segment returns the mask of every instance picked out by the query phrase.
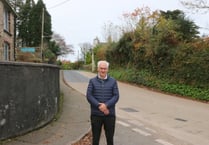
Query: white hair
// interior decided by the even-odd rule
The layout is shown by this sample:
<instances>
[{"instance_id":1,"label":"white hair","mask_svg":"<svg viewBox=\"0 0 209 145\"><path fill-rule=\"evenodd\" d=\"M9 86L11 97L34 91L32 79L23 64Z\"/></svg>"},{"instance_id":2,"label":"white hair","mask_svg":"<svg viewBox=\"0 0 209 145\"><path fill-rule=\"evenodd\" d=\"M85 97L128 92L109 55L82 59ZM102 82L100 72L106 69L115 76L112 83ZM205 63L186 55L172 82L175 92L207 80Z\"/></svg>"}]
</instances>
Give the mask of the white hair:
<instances>
[{"instance_id":1,"label":"white hair","mask_svg":"<svg viewBox=\"0 0 209 145\"><path fill-rule=\"evenodd\" d=\"M105 60L101 60L97 62L97 67L99 67L101 63L105 63L107 65L107 69L109 66L109 62L108 62Z\"/></svg>"}]
</instances>

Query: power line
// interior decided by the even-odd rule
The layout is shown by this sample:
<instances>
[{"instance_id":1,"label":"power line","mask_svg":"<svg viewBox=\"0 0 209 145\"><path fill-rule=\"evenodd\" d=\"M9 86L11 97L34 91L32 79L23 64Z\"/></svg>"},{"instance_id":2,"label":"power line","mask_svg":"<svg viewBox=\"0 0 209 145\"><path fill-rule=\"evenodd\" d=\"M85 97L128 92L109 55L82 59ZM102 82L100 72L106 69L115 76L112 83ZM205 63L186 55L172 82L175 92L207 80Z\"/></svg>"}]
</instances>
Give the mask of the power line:
<instances>
[{"instance_id":1,"label":"power line","mask_svg":"<svg viewBox=\"0 0 209 145\"><path fill-rule=\"evenodd\" d=\"M71 0L66 0L64 1L59 3L49 8L50 9L55 8L68 2L69 1Z\"/></svg>"}]
</instances>

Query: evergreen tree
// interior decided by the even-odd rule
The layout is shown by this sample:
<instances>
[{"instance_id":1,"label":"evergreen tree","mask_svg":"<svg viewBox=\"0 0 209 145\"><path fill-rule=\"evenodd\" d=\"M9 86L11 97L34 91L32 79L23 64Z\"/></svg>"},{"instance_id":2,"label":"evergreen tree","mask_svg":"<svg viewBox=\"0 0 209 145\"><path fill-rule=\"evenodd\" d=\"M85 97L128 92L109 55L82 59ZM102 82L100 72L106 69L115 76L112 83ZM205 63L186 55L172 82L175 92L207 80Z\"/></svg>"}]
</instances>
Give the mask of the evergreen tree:
<instances>
[{"instance_id":1,"label":"evergreen tree","mask_svg":"<svg viewBox=\"0 0 209 145\"><path fill-rule=\"evenodd\" d=\"M176 27L175 31L179 33L179 37L180 36L182 40L187 41L189 41L193 39L193 38L197 38L199 33L198 31L199 27L192 21L186 18L184 13L180 10L175 10L173 11L166 11L168 12L161 11L161 15L166 19L169 20L173 20L177 27Z\"/></svg>"},{"instance_id":2,"label":"evergreen tree","mask_svg":"<svg viewBox=\"0 0 209 145\"><path fill-rule=\"evenodd\" d=\"M21 45L24 46L31 46L31 41L32 35L31 35L29 30L30 28L30 23L29 23L31 15L31 11L34 5L34 1L32 0L26 0L25 5L24 3L21 7L20 5L20 9L18 13L19 17L18 16L17 23L18 35L17 35L19 40L21 40Z\"/></svg>"},{"instance_id":3,"label":"evergreen tree","mask_svg":"<svg viewBox=\"0 0 209 145\"><path fill-rule=\"evenodd\" d=\"M18 39L20 39L22 41L21 46L34 47L40 47L41 43L42 25L42 15L44 9L44 37L45 35L44 40L45 43L49 43L49 41L51 38L52 33L51 26L51 17L49 13L47 11L45 5L42 0L38 0L37 4L34 3L34 0L26 0L26 2L20 8L18 15L19 15L18 20L17 29L18 27Z\"/></svg>"},{"instance_id":4,"label":"evergreen tree","mask_svg":"<svg viewBox=\"0 0 209 145\"><path fill-rule=\"evenodd\" d=\"M45 5L42 0L38 0L37 4L34 6L31 13L30 26L31 35L33 36L31 43L34 46L39 46L41 45L42 23L43 17L42 19L43 10L44 12L44 22L43 20L44 26L43 35L44 39L44 43L48 44L50 39L51 39L52 32L51 27L51 17L49 13L47 11Z\"/></svg>"},{"instance_id":5,"label":"evergreen tree","mask_svg":"<svg viewBox=\"0 0 209 145\"><path fill-rule=\"evenodd\" d=\"M19 47L38 47L40 48L42 41L42 37L43 39L43 43L42 54L46 61L55 62L58 55L64 55L68 53L73 53L73 47L74 46L65 44L65 43L64 39L59 39L62 37L58 37L58 39L52 37L54 36L52 30L51 21L51 17L47 10L45 5L42 0L37 0L39 1L35 4L34 0L16 0L15 2L11 0L12 4L17 11L18 15L17 26L17 42ZM42 23L43 25L43 37L42 34ZM57 40L54 43L53 40ZM62 40L63 41L58 41L58 40Z\"/></svg>"}]
</instances>

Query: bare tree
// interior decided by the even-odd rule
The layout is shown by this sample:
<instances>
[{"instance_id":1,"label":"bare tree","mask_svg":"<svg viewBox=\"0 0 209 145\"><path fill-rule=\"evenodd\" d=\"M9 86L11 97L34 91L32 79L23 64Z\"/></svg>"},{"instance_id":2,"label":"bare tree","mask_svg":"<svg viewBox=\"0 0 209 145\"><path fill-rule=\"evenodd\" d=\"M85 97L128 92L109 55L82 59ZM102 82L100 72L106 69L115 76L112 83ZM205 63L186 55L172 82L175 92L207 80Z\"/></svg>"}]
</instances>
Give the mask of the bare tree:
<instances>
[{"instance_id":1,"label":"bare tree","mask_svg":"<svg viewBox=\"0 0 209 145\"><path fill-rule=\"evenodd\" d=\"M209 12L209 5L208 0L180 0L181 4L186 8L190 10L190 12L195 13L200 13L205 14ZM206 27L200 27L200 28L208 31L209 30L208 25L208 23ZM204 37L209 35L207 34L203 34Z\"/></svg>"},{"instance_id":2,"label":"bare tree","mask_svg":"<svg viewBox=\"0 0 209 145\"><path fill-rule=\"evenodd\" d=\"M52 39L50 40L55 41L56 45L60 48L60 50L59 54L61 55L65 55L71 53L73 54L74 52L73 47L74 46L70 44L66 44L64 37L63 38L60 34L54 33L53 32Z\"/></svg>"},{"instance_id":3,"label":"bare tree","mask_svg":"<svg viewBox=\"0 0 209 145\"><path fill-rule=\"evenodd\" d=\"M150 17L152 13L150 8L148 7L140 7L142 8L137 8L132 12L130 12L124 13L122 18L124 23L122 27L121 28L122 32L125 33L130 32L134 32L139 24L141 20L142 21L145 18L150 18L150 21L151 19L153 23L153 19L154 18Z\"/></svg>"},{"instance_id":4,"label":"bare tree","mask_svg":"<svg viewBox=\"0 0 209 145\"><path fill-rule=\"evenodd\" d=\"M187 8L188 9L192 10L193 12L197 12L201 11L205 13L208 13L209 7L208 1L206 0L190 0L184 1L186 0L180 0L181 4Z\"/></svg>"},{"instance_id":5,"label":"bare tree","mask_svg":"<svg viewBox=\"0 0 209 145\"><path fill-rule=\"evenodd\" d=\"M105 40L105 41L109 42L113 42L114 40L114 42L118 41L121 35L121 32L118 26L113 24L112 22L107 22L109 23L105 23L103 27L103 36Z\"/></svg>"},{"instance_id":6,"label":"bare tree","mask_svg":"<svg viewBox=\"0 0 209 145\"><path fill-rule=\"evenodd\" d=\"M84 43L79 44L79 45L81 49L81 54L83 58L84 62L85 65L86 63L86 54L91 50L92 46L90 43L86 42Z\"/></svg>"}]
</instances>

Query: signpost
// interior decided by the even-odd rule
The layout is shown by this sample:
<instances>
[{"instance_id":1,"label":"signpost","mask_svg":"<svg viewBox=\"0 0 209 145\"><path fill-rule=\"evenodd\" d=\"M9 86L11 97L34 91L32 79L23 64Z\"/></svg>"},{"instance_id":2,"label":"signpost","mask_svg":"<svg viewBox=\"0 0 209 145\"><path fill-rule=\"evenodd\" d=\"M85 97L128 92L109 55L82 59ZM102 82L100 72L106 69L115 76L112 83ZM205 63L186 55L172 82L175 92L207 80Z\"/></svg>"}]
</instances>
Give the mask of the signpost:
<instances>
[{"instance_id":1,"label":"signpost","mask_svg":"<svg viewBox=\"0 0 209 145\"><path fill-rule=\"evenodd\" d=\"M36 49L33 47L24 47L19 50L22 52L26 52L35 53Z\"/></svg>"}]
</instances>

